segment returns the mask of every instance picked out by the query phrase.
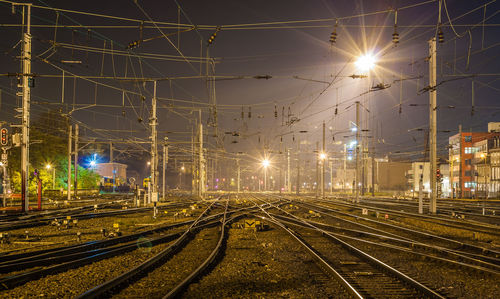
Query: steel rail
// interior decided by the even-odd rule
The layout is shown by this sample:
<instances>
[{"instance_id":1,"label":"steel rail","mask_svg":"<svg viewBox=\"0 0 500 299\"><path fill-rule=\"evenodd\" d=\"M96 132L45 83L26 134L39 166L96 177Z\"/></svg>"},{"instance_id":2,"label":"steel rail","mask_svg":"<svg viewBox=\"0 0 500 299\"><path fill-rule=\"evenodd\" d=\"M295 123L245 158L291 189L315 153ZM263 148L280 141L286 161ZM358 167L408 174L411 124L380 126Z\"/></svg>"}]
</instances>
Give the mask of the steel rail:
<instances>
[{"instance_id":1,"label":"steel rail","mask_svg":"<svg viewBox=\"0 0 500 299\"><path fill-rule=\"evenodd\" d=\"M326 230L333 235L339 238L344 238L373 245L392 249L409 253L438 261L465 268L489 273L491 274L500 275L500 268L498 265L482 262L483 266L475 265L440 257L435 256L393 245L365 240L342 234L331 232L328 225L312 222L304 219L298 220L285 216L272 214L274 217L278 218L287 223L305 228L315 230L308 225L304 225L303 221L314 225ZM441 249L421 243L414 243L403 240L399 240L392 238L387 238L390 240L409 244L406 245L416 245L424 247L428 247L428 249L440 250ZM469 261L477 262L477 260L457 254L459 258L469 259ZM446 253L453 253L446 250L442 250ZM382 238L386 236L378 236ZM485 267L492 267L488 268Z\"/></svg>"},{"instance_id":2,"label":"steel rail","mask_svg":"<svg viewBox=\"0 0 500 299\"><path fill-rule=\"evenodd\" d=\"M109 292L121 285L136 278L140 274L149 270L163 260L168 258L174 254L178 250L193 236L193 232L197 230L196 225L199 222L203 219L204 215L208 213L216 203L216 200L199 215L199 216L175 242L159 253L137 266L114 278L83 293L75 298L99 298Z\"/></svg>"},{"instance_id":3,"label":"steel rail","mask_svg":"<svg viewBox=\"0 0 500 299\"><path fill-rule=\"evenodd\" d=\"M446 298L438 293L398 270L383 262L362 251L354 246L338 238L329 232L315 226L309 223L302 221L304 224L309 226L322 234L322 235L327 236L332 240L339 244L346 249L357 255L361 258L375 266L385 271L403 281L417 290L422 293L432 298ZM281 209L280 210L288 214L292 217L297 219L297 217Z\"/></svg>"},{"instance_id":4,"label":"steel rail","mask_svg":"<svg viewBox=\"0 0 500 299\"><path fill-rule=\"evenodd\" d=\"M500 226L496 225L488 225L484 223L473 223L469 222L465 223L463 221L459 222L453 219L442 218L428 215L423 215L414 213L404 212L394 210L385 208L379 208L367 205L351 204L337 200L333 201L319 200L318 201L331 204L335 204L343 206L357 209L361 209L365 208L373 210L378 211L395 214L396 215L418 218L423 218L428 219L427 221L438 224L442 225L471 231L473 227L475 232L480 232L493 235L500 236L500 232L492 231L493 230L498 230ZM435 221L447 222L451 223L440 223ZM488 229L490 230L483 230Z\"/></svg>"},{"instance_id":5,"label":"steel rail","mask_svg":"<svg viewBox=\"0 0 500 299\"><path fill-rule=\"evenodd\" d=\"M226 201L226 205L225 210L223 217L221 221L221 227L220 236L217 244L215 248L211 253L208 258L180 283L170 290L162 299L170 298L174 298L181 294L193 280L200 276L212 263L219 254L221 250L223 242L225 238L226 234L225 230L227 213L228 205L228 201Z\"/></svg>"},{"instance_id":6,"label":"steel rail","mask_svg":"<svg viewBox=\"0 0 500 299\"><path fill-rule=\"evenodd\" d=\"M288 233L304 247L310 255L310 256L314 258L319 265L322 270L327 272L327 274L335 278L344 287L347 292L355 298L364 298L356 289L353 285L352 285L336 270L325 260L310 246L307 244L293 232L284 225L277 220L272 217L267 211L263 210L261 211L269 216L269 220L284 230ZM256 196L253 197L257 198Z\"/></svg>"},{"instance_id":7,"label":"steel rail","mask_svg":"<svg viewBox=\"0 0 500 299\"><path fill-rule=\"evenodd\" d=\"M345 219L329 214L327 214L324 210L346 216L364 220L370 222L375 223L379 225L390 227L394 229L405 231L411 234L417 234L427 238L437 239L442 241L457 245L461 248L466 248L480 252L483 254L488 253L494 254L496 257L500 256L500 252L496 251L486 248L466 243L452 239L443 237L429 233L424 232L403 227L388 223L381 222L371 219L352 214L351 214L336 210L332 210L331 208L322 206L315 206L311 204L302 202L297 205L303 205L308 206L308 208L317 212L324 213L329 216L338 219L343 220Z\"/></svg>"}]
</instances>

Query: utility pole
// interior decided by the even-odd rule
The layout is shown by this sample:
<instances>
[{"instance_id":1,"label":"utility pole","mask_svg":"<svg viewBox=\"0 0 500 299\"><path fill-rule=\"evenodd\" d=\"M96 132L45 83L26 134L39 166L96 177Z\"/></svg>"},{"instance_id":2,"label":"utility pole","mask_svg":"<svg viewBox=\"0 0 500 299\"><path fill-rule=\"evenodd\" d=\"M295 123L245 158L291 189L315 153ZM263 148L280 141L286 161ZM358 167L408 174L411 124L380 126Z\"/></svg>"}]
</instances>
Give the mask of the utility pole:
<instances>
[{"instance_id":1,"label":"utility pole","mask_svg":"<svg viewBox=\"0 0 500 299\"><path fill-rule=\"evenodd\" d=\"M281 136L280 143L279 154L278 158L279 176L279 194L283 193L282 192L282 138Z\"/></svg>"},{"instance_id":2,"label":"utility pole","mask_svg":"<svg viewBox=\"0 0 500 299\"><path fill-rule=\"evenodd\" d=\"M344 152L343 175L343 192L346 193L346 187L347 173L346 175L347 169L347 146L344 142Z\"/></svg>"},{"instance_id":3,"label":"utility pole","mask_svg":"<svg viewBox=\"0 0 500 299\"><path fill-rule=\"evenodd\" d=\"M315 197L317 198L319 195L319 187L318 185L320 180L319 175L319 153L319 143L317 140L316 145L316 181L315 179L316 184Z\"/></svg>"},{"instance_id":4,"label":"utility pole","mask_svg":"<svg viewBox=\"0 0 500 299\"><path fill-rule=\"evenodd\" d=\"M166 198L166 192L165 194L166 188L166 171L168 156L168 147L167 143L168 137L165 137L164 141L163 152L163 158L162 177L162 192L163 200L167 199Z\"/></svg>"},{"instance_id":5,"label":"utility pole","mask_svg":"<svg viewBox=\"0 0 500 299\"><path fill-rule=\"evenodd\" d=\"M460 123L459 128L459 176L459 190L460 198L463 198L463 190L462 186L463 182L462 169L462 126Z\"/></svg>"},{"instance_id":6,"label":"utility pole","mask_svg":"<svg viewBox=\"0 0 500 299\"><path fill-rule=\"evenodd\" d=\"M199 147L198 152L199 150L198 165L198 196L203 199L204 193L204 188L205 184L204 180L203 157L203 126L201 118L201 108L199 111ZM239 190L239 177L238 179L238 192Z\"/></svg>"},{"instance_id":7,"label":"utility pole","mask_svg":"<svg viewBox=\"0 0 500 299\"><path fill-rule=\"evenodd\" d=\"M287 193L291 193L291 184L290 177L291 179L290 168L290 150L291 149L287 148Z\"/></svg>"},{"instance_id":8,"label":"utility pole","mask_svg":"<svg viewBox=\"0 0 500 299\"><path fill-rule=\"evenodd\" d=\"M325 122L323 121L322 141L322 153L324 158L321 161L321 172L322 170L321 177L321 190L322 198L325 198L325 190L324 186L325 182L325 164L327 160L325 148Z\"/></svg>"},{"instance_id":9,"label":"utility pole","mask_svg":"<svg viewBox=\"0 0 500 299\"><path fill-rule=\"evenodd\" d=\"M356 101L356 142L355 169L355 202L359 204L359 132L361 127L359 123L359 108L360 102Z\"/></svg>"},{"instance_id":10,"label":"utility pole","mask_svg":"<svg viewBox=\"0 0 500 299\"><path fill-rule=\"evenodd\" d=\"M333 160L329 161L330 169L330 193L332 196L333 192L333 161L331 161Z\"/></svg>"},{"instance_id":11,"label":"utility pole","mask_svg":"<svg viewBox=\"0 0 500 299\"><path fill-rule=\"evenodd\" d=\"M300 137L298 137L297 141L297 173L296 190L296 195L299 195L300 193Z\"/></svg>"},{"instance_id":12,"label":"utility pole","mask_svg":"<svg viewBox=\"0 0 500 299\"><path fill-rule=\"evenodd\" d=\"M31 90L30 90L33 80L31 73L31 35L30 30L31 22L30 24L31 14L31 4L15 4L18 5L23 5L22 16L24 26L25 19L25 8L27 8L26 25L26 31L23 36L22 61L22 121L22 134L21 157L21 166L22 170L21 179L21 188L22 210L24 212L28 212L29 208L29 196L28 192L29 178L29 147L30 107Z\"/></svg>"},{"instance_id":13,"label":"utility pole","mask_svg":"<svg viewBox=\"0 0 500 299\"><path fill-rule=\"evenodd\" d=\"M75 129L74 146L75 150L74 151L74 194L75 199L77 197L78 179L78 152L79 132L79 125L77 124L75 124Z\"/></svg>"},{"instance_id":14,"label":"utility pole","mask_svg":"<svg viewBox=\"0 0 500 299\"><path fill-rule=\"evenodd\" d=\"M238 159L236 160L237 164L237 194L241 193L240 192L240 160Z\"/></svg>"},{"instance_id":15,"label":"utility pole","mask_svg":"<svg viewBox=\"0 0 500 299\"><path fill-rule=\"evenodd\" d=\"M150 202L153 201L154 196L157 201L157 182L156 178L157 166L157 133L156 128L157 124L156 107L156 101L157 81L154 81L154 89L152 101L152 112L150 120L151 130L151 178L150 183L151 181L151 187L149 191L150 195Z\"/></svg>"},{"instance_id":16,"label":"utility pole","mask_svg":"<svg viewBox=\"0 0 500 299\"><path fill-rule=\"evenodd\" d=\"M70 200L71 198L71 167L72 143L72 125L69 125L68 128L68 158L67 181L67 199Z\"/></svg>"},{"instance_id":17,"label":"utility pole","mask_svg":"<svg viewBox=\"0 0 500 299\"><path fill-rule=\"evenodd\" d=\"M431 189L430 212L434 215L437 211L436 207L437 205L437 195L436 180L437 158L436 151L437 153L436 138L436 99L437 95L436 88L436 39L433 37L429 42L429 88L430 86L429 97L430 102L429 109L429 117L430 139L430 185Z\"/></svg>"},{"instance_id":18,"label":"utility pole","mask_svg":"<svg viewBox=\"0 0 500 299\"><path fill-rule=\"evenodd\" d=\"M110 159L110 161L108 162L113 163L114 159L113 152L113 147L112 142L109 142Z\"/></svg>"},{"instance_id":19,"label":"utility pole","mask_svg":"<svg viewBox=\"0 0 500 299\"><path fill-rule=\"evenodd\" d=\"M371 174L372 188L371 192L373 198L375 195L375 146L374 143L372 148L371 169Z\"/></svg>"}]
</instances>

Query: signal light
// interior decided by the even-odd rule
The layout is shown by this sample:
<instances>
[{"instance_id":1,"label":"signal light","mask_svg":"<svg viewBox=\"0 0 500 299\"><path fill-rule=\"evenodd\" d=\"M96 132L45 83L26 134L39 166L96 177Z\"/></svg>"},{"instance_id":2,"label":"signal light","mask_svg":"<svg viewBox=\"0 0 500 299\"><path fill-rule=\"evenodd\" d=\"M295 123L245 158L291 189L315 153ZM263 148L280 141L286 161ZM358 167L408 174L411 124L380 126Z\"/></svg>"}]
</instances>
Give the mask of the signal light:
<instances>
[{"instance_id":1,"label":"signal light","mask_svg":"<svg viewBox=\"0 0 500 299\"><path fill-rule=\"evenodd\" d=\"M275 104L274 111L274 117L277 118L278 116L277 107Z\"/></svg>"},{"instance_id":2,"label":"signal light","mask_svg":"<svg viewBox=\"0 0 500 299\"><path fill-rule=\"evenodd\" d=\"M8 145L8 130L6 128L2 128L1 131L1 145L4 146Z\"/></svg>"},{"instance_id":3,"label":"signal light","mask_svg":"<svg viewBox=\"0 0 500 299\"><path fill-rule=\"evenodd\" d=\"M437 180L440 180L441 176L440 170L439 167L436 171L436 176Z\"/></svg>"}]
</instances>

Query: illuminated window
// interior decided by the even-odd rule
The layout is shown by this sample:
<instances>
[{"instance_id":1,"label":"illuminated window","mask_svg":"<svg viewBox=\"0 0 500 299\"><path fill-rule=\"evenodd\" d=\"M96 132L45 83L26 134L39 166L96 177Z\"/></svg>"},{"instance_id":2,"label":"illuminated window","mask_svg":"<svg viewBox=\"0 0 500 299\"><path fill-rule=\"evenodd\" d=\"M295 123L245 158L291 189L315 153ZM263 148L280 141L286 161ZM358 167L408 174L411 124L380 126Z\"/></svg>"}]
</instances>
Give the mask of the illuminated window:
<instances>
[{"instance_id":1,"label":"illuminated window","mask_svg":"<svg viewBox=\"0 0 500 299\"><path fill-rule=\"evenodd\" d=\"M474 147L465 147L464 149L464 153L466 154L470 154L478 152L478 148Z\"/></svg>"},{"instance_id":2,"label":"illuminated window","mask_svg":"<svg viewBox=\"0 0 500 299\"><path fill-rule=\"evenodd\" d=\"M465 142L472 142L472 136L465 136L464 139Z\"/></svg>"}]
</instances>

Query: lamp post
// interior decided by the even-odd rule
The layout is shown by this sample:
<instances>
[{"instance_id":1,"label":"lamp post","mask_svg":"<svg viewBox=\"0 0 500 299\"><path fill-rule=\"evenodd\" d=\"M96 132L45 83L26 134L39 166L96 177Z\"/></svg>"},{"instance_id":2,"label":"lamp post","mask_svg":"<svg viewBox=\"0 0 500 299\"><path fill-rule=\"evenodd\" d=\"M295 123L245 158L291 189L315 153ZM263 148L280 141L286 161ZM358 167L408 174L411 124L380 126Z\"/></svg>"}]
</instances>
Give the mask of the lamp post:
<instances>
[{"instance_id":1,"label":"lamp post","mask_svg":"<svg viewBox=\"0 0 500 299\"><path fill-rule=\"evenodd\" d=\"M319 155L319 157L321 164L321 176L320 180L321 184L321 197L324 198L325 196L324 184L325 172L325 164L327 156L325 152L321 152Z\"/></svg>"},{"instance_id":2,"label":"lamp post","mask_svg":"<svg viewBox=\"0 0 500 299\"><path fill-rule=\"evenodd\" d=\"M360 133L362 129L359 111L360 102L356 100L356 131L355 129L356 137L356 146L355 150L356 154L355 157L356 161L355 174L355 191L355 202L359 204L360 173L359 175L359 153L364 153L364 146L363 139L360 145L360 139L359 141ZM375 67L376 60L375 56L370 53L366 53L358 57L355 63L356 67L360 70L369 74L370 70ZM362 161L364 164L364 156L362 156ZM364 175L362 180L364 184L364 177ZM363 183L362 188L365 188Z\"/></svg>"},{"instance_id":3,"label":"lamp post","mask_svg":"<svg viewBox=\"0 0 500 299\"><path fill-rule=\"evenodd\" d=\"M55 167L50 166L52 165L50 164L48 164L44 167L48 170L50 170L52 168L52 188L54 191L55 187Z\"/></svg>"},{"instance_id":4,"label":"lamp post","mask_svg":"<svg viewBox=\"0 0 500 299\"><path fill-rule=\"evenodd\" d=\"M269 160L268 159L264 159L262 162L262 165L264 169L264 191L268 190L267 189L267 168L270 164Z\"/></svg>"}]
</instances>

